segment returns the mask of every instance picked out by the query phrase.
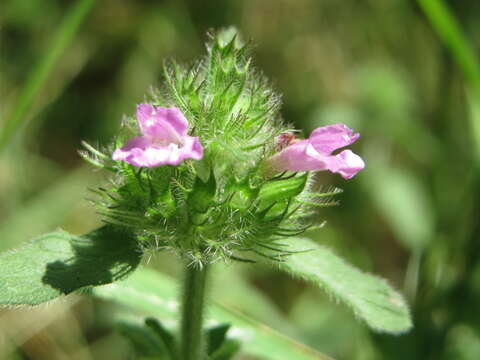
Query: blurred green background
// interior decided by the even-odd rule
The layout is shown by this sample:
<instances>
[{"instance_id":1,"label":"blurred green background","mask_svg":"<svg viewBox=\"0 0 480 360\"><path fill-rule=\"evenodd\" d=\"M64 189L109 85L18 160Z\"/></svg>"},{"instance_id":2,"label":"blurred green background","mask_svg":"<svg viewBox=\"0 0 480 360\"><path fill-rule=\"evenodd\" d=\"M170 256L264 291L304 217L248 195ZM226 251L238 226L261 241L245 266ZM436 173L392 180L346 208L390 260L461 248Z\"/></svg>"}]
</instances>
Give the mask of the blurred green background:
<instances>
[{"instance_id":1,"label":"blurred green background","mask_svg":"<svg viewBox=\"0 0 480 360\"><path fill-rule=\"evenodd\" d=\"M118 127L123 114L131 114L150 86L160 85L163 60L172 57L187 63L203 55L207 30L234 24L254 45L254 62L274 83L276 90L283 94L283 117L308 134L315 127L342 121L363 135L353 149L365 159L368 167L350 182L323 172L317 175L318 182L344 188L340 206L319 211L319 221L328 221L323 229L308 234L361 268L380 275L405 294L411 306L416 329L402 336L375 334L354 319L350 312L313 287L263 267L247 265L218 266L211 295L308 345L335 358L350 360L389 359L480 359L480 94L480 68L474 56L480 53L480 1L465 0L445 2L464 34L458 32L448 13L438 10L439 1L373 0L257 0L231 1L75 0L2 0L0 12L0 152L0 251L12 248L32 237L59 227L74 233L85 233L100 224L89 201L87 188L101 184L106 175L83 163L77 153L81 140L102 144L108 141ZM128 342L112 328L112 305L86 297L73 297L34 309L0 310L0 359L128 359L131 353ZM170 253L153 257L149 265L176 276L178 262Z\"/></svg>"}]
</instances>

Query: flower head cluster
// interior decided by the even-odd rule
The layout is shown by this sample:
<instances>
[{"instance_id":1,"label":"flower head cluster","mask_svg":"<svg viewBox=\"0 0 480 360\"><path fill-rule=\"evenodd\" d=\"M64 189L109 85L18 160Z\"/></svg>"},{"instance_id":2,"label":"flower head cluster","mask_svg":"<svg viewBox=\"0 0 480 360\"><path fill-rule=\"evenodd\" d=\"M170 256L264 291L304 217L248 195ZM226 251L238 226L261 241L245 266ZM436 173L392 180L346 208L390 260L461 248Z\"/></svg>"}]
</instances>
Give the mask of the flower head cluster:
<instances>
[{"instance_id":1,"label":"flower head cluster","mask_svg":"<svg viewBox=\"0 0 480 360\"><path fill-rule=\"evenodd\" d=\"M189 69L172 62L166 65L164 86L161 91L153 90L148 99L137 107L136 116L126 120L120 133L112 147L101 152L86 144L88 152L83 154L87 161L116 173L110 186L99 188L97 203L105 222L132 228L145 248L169 249L200 265L228 258L249 260L248 252L281 260L287 253L281 248L284 238L299 234L312 226L311 215L315 214L314 208L331 205L330 196L337 191L325 193L313 190L312 171L328 170L349 179L364 167L362 159L350 150L337 151L355 142L359 136L342 123L315 129L307 140L298 140L290 133L278 115L280 104L279 97L272 91L268 82L260 73L252 69L247 47L230 30L213 35L207 46L208 56Z\"/></svg>"}]
</instances>

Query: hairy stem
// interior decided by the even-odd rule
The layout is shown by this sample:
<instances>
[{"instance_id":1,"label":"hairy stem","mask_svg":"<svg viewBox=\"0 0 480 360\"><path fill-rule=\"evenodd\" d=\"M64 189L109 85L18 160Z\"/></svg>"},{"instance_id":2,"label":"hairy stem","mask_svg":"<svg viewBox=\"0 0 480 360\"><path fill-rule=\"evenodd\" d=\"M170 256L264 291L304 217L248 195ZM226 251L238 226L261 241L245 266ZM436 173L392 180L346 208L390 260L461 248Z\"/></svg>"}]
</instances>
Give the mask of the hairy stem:
<instances>
[{"instance_id":1,"label":"hairy stem","mask_svg":"<svg viewBox=\"0 0 480 360\"><path fill-rule=\"evenodd\" d=\"M197 268L193 266L187 266L185 270L185 275L183 292L181 320L181 337L180 350L181 360L198 360L203 358L203 351L204 347L203 340L203 333L202 324L205 293L206 277L207 279L208 266Z\"/></svg>"}]
</instances>

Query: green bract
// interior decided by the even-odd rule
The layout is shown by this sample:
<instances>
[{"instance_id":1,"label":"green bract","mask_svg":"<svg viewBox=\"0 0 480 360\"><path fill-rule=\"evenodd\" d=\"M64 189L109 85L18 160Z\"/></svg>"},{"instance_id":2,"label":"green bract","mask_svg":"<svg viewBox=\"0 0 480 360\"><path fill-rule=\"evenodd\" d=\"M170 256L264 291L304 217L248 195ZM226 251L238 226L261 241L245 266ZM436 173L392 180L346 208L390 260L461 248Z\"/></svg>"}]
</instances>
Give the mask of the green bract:
<instances>
[{"instance_id":1,"label":"green bract","mask_svg":"<svg viewBox=\"0 0 480 360\"><path fill-rule=\"evenodd\" d=\"M279 259L286 253L277 242L283 237L299 234L309 227L310 223L307 218L311 205L300 200L312 198L309 176L303 173L293 175L273 174L264 161L279 151L278 136L288 130L279 117L280 98L271 88L266 78L252 67L247 46L240 41L234 31L224 31L210 37L205 58L188 68L171 61L164 68L164 87L152 91L146 102L154 106L177 107L184 113L191 127L188 134L199 138L204 148L204 158L198 161L186 161L178 166L164 166L149 168L139 168L125 162L110 160L111 150L138 133L136 119L130 118L124 122L122 134L108 151L100 152L90 148L90 159L92 163L112 170L116 175L110 186L97 190L101 197L97 203L106 222L132 228L145 248L170 249L200 266L228 258L239 259L238 251L248 251Z\"/></svg>"}]
</instances>

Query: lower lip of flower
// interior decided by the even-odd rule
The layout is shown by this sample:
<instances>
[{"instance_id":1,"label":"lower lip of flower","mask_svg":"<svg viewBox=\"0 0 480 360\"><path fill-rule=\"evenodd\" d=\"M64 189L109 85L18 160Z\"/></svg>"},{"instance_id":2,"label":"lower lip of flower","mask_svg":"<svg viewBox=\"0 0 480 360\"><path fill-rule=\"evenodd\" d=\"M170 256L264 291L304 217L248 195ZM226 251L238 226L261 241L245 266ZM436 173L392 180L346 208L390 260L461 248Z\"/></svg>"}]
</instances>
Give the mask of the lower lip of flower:
<instances>
[{"instance_id":1,"label":"lower lip of flower","mask_svg":"<svg viewBox=\"0 0 480 360\"><path fill-rule=\"evenodd\" d=\"M163 147L170 146L168 145L173 144L177 146L177 147L185 145L181 139L178 139L178 141L173 141L162 138L151 138L152 144L157 145Z\"/></svg>"}]
</instances>

